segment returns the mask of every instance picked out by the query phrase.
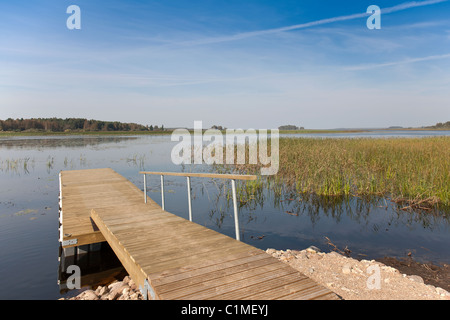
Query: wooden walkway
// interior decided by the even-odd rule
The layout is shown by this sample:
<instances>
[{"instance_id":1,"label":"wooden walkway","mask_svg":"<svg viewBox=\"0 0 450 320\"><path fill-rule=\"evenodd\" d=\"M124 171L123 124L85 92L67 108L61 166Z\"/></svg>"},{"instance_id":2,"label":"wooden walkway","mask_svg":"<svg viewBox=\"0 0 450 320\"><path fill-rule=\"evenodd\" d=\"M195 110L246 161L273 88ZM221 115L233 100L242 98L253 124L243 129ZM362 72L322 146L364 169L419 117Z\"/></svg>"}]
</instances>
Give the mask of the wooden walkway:
<instances>
[{"instance_id":1,"label":"wooden walkway","mask_svg":"<svg viewBox=\"0 0 450 320\"><path fill-rule=\"evenodd\" d=\"M280 299L338 299L337 295L316 283L306 276L261 250L163 210L149 197L145 205L143 192L129 181L111 169L92 169L90 170L62 171L60 177L60 185L61 189L60 202L61 241L64 248L107 241L131 277L148 297L154 299L189 299L193 300L218 299L236 300L245 299L265 300Z\"/></svg>"}]
</instances>

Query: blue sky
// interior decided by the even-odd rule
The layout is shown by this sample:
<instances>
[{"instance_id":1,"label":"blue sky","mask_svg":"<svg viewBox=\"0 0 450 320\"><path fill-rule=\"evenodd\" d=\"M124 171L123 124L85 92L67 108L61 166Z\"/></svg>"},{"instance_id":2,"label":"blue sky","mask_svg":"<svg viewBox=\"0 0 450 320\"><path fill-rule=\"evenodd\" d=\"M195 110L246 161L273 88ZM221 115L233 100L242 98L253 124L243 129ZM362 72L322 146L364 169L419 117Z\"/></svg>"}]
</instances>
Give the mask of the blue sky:
<instances>
[{"instance_id":1,"label":"blue sky","mask_svg":"<svg viewBox=\"0 0 450 320\"><path fill-rule=\"evenodd\" d=\"M40 117L70 117L164 125L168 127L192 127L195 120L202 120L205 128L215 124L233 128L275 128L285 123L311 128L414 126L430 125L450 120L450 0L394 1L261 1L210 0L174 1L94 1L74 0L44 1L16 0L0 2L0 119ZM74 4L81 8L81 30L70 30L66 27L67 7ZM381 30L368 30L366 8L373 3L381 8Z\"/></svg>"}]
</instances>

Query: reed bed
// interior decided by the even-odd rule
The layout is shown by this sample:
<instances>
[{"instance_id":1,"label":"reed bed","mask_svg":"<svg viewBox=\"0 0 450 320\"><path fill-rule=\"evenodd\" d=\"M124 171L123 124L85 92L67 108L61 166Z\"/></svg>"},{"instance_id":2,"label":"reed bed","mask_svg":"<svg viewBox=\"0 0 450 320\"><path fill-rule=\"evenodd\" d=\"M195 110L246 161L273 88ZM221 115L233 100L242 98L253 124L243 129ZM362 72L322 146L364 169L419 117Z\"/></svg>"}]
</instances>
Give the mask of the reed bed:
<instances>
[{"instance_id":1,"label":"reed bed","mask_svg":"<svg viewBox=\"0 0 450 320\"><path fill-rule=\"evenodd\" d=\"M294 186L298 193L310 193L323 196L387 196L405 208L420 209L428 210L437 205L450 206L450 137L427 137L425 138L382 138L378 139L368 138L280 138L279 149L279 158L280 162L278 174L268 178L277 185L281 183ZM237 168L240 172L255 173L259 171L258 166L250 165L242 165Z\"/></svg>"}]
</instances>

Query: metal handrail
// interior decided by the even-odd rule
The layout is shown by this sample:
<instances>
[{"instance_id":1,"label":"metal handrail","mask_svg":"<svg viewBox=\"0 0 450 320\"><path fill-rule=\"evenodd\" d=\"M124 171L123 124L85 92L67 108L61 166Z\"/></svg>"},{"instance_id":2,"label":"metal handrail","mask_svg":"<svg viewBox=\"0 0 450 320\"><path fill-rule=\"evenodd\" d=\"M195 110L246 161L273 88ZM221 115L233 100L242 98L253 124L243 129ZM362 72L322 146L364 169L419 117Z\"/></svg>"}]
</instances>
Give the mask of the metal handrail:
<instances>
[{"instance_id":1,"label":"metal handrail","mask_svg":"<svg viewBox=\"0 0 450 320\"><path fill-rule=\"evenodd\" d=\"M141 171L138 173L143 174L159 175L170 176L175 176L196 177L216 178L225 179L246 180L256 180L258 176L254 175L246 175L230 174L198 173L192 173L170 172L155 172L145 171Z\"/></svg>"},{"instance_id":2,"label":"metal handrail","mask_svg":"<svg viewBox=\"0 0 450 320\"><path fill-rule=\"evenodd\" d=\"M247 175L225 174L192 173L166 172L158 172L140 171L139 174L144 174L144 199L147 204L147 186L146 175L161 175L161 189L162 205L162 209L165 210L164 191L164 176L184 176L187 178L188 198L189 215L189 219L192 223L192 212L191 191L191 187L190 178L193 177L211 178L230 179L232 184L233 205L234 209L235 231L237 240L240 241L239 226L238 212L237 208L236 189L236 184L235 180L256 180L258 176L254 175Z\"/></svg>"}]
</instances>

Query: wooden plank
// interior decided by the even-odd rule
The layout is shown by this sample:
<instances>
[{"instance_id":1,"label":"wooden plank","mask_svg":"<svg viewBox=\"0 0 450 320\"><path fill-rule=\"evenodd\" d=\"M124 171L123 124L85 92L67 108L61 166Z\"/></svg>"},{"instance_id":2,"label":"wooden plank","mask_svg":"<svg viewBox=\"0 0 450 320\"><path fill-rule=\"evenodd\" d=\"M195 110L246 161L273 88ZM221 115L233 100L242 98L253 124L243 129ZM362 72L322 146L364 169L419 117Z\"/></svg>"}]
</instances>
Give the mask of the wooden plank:
<instances>
[{"instance_id":1,"label":"wooden plank","mask_svg":"<svg viewBox=\"0 0 450 320\"><path fill-rule=\"evenodd\" d=\"M127 179L110 169L89 169L85 170L61 171L61 189L62 211L61 216L63 241L76 239L77 243L72 245L64 246L64 248L106 241L104 237L95 225L90 218L90 212L93 207L110 207L122 203L124 200L144 203L143 198L143 194L135 187L130 188L130 183ZM155 204L153 200L149 200L150 205Z\"/></svg>"},{"instance_id":2,"label":"wooden plank","mask_svg":"<svg viewBox=\"0 0 450 320\"><path fill-rule=\"evenodd\" d=\"M215 252L223 249L228 250L236 248L243 248L238 244L232 243L219 235L209 237L208 240L199 242L196 238L185 244L178 242L177 245L170 247L166 252L160 251L157 253L162 253L155 256L153 248L148 246L142 247L139 248L134 255L137 258L142 258L143 265L147 265L150 267L167 261L174 265L178 260L182 260L178 264L191 263L199 259L210 256ZM146 258L151 256L149 255L152 254L151 259ZM195 251L191 250L195 247ZM149 261L148 264L144 262Z\"/></svg>"},{"instance_id":3,"label":"wooden plank","mask_svg":"<svg viewBox=\"0 0 450 320\"><path fill-rule=\"evenodd\" d=\"M284 276L295 274L299 274L294 269L289 267L278 264L269 264L271 265L260 267L255 269L243 271L229 276L211 280L198 284L194 285L187 289L183 288L160 295L163 299L191 299L195 300L216 299L220 299L225 294L251 285L264 283L272 279L277 279Z\"/></svg>"},{"instance_id":4,"label":"wooden plank","mask_svg":"<svg viewBox=\"0 0 450 320\"><path fill-rule=\"evenodd\" d=\"M312 286L304 290L301 290L295 293L277 298L274 300L298 300L296 299L311 300L320 297L325 296L330 294L330 291L326 288L322 286Z\"/></svg>"},{"instance_id":5,"label":"wooden plank","mask_svg":"<svg viewBox=\"0 0 450 320\"><path fill-rule=\"evenodd\" d=\"M167 269L181 267L187 264L192 264L207 260L212 256L211 251L205 253L196 255L195 258L191 257L186 258L174 259L167 261L163 261L159 263L153 263L150 261L144 262L142 266L147 273L153 273L162 271ZM228 255L246 251L247 249L243 247L235 247L231 248L227 247L228 248L219 249L215 251L213 257L216 258L224 257Z\"/></svg>"},{"instance_id":6,"label":"wooden plank","mask_svg":"<svg viewBox=\"0 0 450 320\"><path fill-rule=\"evenodd\" d=\"M209 259L203 262L184 266L177 268L167 269L161 272L151 273L147 276L151 279L155 286L163 285L188 278L193 277L236 265L244 264L251 261L266 258L267 254L263 251L255 248L248 251L244 251L224 257L213 259Z\"/></svg>"},{"instance_id":7,"label":"wooden plank","mask_svg":"<svg viewBox=\"0 0 450 320\"><path fill-rule=\"evenodd\" d=\"M260 300L275 299L291 295L302 290L317 286L317 284L309 278L305 277L296 277L290 278L284 278L274 283L268 283L264 284L265 288L263 288L260 284L258 290L251 286L246 288L238 294L248 300ZM223 297L231 299L233 298L232 294L227 296Z\"/></svg>"},{"instance_id":8,"label":"wooden plank","mask_svg":"<svg viewBox=\"0 0 450 320\"><path fill-rule=\"evenodd\" d=\"M190 273L190 276L182 280L175 281L161 285L157 286L159 293L166 293L170 291L177 290L184 287L189 287L195 284L203 283L202 282L229 276L233 274L259 267L272 264L277 264L277 261L268 255L265 257L261 257L245 263L239 264L221 265L216 269L206 273L198 274L198 272L194 272Z\"/></svg>"},{"instance_id":9,"label":"wooden plank","mask_svg":"<svg viewBox=\"0 0 450 320\"><path fill-rule=\"evenodd\" d=\"M134 234L126 234L125 238L120 234L116 236L121 240L127 243L127 246L130 250L137 249L154 244L158 244L163 242L167 245L163 247L155 247L151 248L152 252L152 256L161 252L167 256L168 250L179 248L181 250L187 246L189 246L193 243L199 243L204 238L213 240L218 239L223 239L222 237L215 235L211 236L207 231L201 230L203 231L190 230L186 228L175 235L171 236L166 234L162 235L156 234L149 235L143 234L132 235ZM141 231L146 233L146 230Z\"/></svg>"},{"instance_id":10,"label":"wooden plank","mask_svg":"<svg viewBox=\"0 0 450 320\"><path fill-rule=\"evenodd\" d=\"M92 210L91 215L92 218L101 231L107 241L123 266L138 286L144 286L144 282L147 276L145 272L137 265L128 253L126 249L121 243L117 241L114 235L103 222L98 216L94 210Z\"/></svg>"},{"instance_id":11,"label":"wooden plank","mask_svg":"<svg viewBox=\"0 0 450 320\"><path fill-rule=\"evenodd\" d=\"M234 299L255 300L272 300L281 295L286 296L291 295L290 291L286 289L287 285L295 283L301 286L305 289L316 285L314 282L310 281L305 277L301 277L296 273L289 273L289 274L273 277L263 282L259 282L222 294L219 296L212 296L207 299L236 300ZM280 289L282 290L276 290L273 288Z\"/></svg>"},{"instance_id":12,"label":"wooden plank","mask_svg":"<svg viewBox=\"0 0 450 320\"><path fill-rule=\"evenodd\" d=\"M74 247L96 243L98 243L106 241L106 240L103 235L100 231L96 231L98 232L87 233L75 235L71 237L65 237L64 236L63 241L75 239L77 240L77 243L75 244L62 246L62 248L67 248Z\"/></svg>"}]
</instances>

